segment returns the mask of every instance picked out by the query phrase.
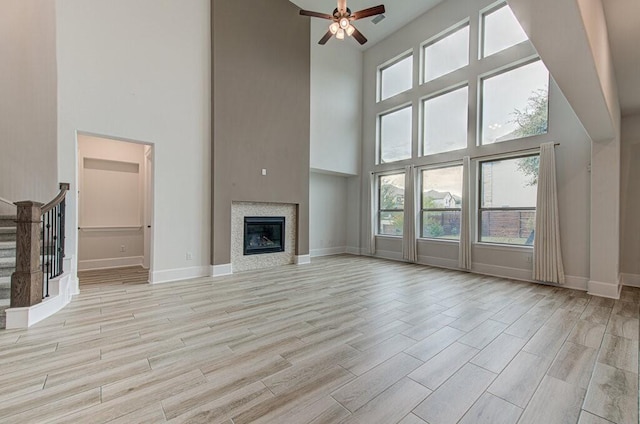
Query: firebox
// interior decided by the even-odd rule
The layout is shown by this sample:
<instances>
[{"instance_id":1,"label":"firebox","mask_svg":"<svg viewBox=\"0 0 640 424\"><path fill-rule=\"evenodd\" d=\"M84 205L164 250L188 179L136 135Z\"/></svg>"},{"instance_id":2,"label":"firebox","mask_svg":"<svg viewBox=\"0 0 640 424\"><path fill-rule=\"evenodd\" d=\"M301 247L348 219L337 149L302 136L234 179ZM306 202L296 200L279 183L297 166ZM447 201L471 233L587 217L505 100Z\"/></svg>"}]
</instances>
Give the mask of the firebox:
<instances>
[{"instance_id":1,"label":"firebox","mask_svg":"<svg viewBox=\"0 0 640 424\"><path fill-rule=\"evenodd\" d=\"M250 255L280 252L285 251L285 217L244 217L244 247L243 251L244 255Z\"/></svg>"}]
</instances>

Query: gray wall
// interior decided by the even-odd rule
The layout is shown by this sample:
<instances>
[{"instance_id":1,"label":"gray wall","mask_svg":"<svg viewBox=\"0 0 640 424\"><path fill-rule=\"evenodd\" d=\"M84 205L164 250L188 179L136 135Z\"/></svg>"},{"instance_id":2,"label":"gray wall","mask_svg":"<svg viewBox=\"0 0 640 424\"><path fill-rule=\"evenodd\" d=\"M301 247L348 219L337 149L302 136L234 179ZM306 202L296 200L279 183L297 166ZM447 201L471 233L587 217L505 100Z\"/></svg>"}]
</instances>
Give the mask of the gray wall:
<instances>
[{"instance_id":1,"label":"gray wall","mask_svg":"<svg viewBox=\"0 0 640 424\"><path fill-rule=\"evenodd\" d=\"M212 131L213 135L212 260L214 265L230 264L231 230L231 202L236 201L290 203L298 205L297 255L309 254L309 191L310 77L310 19L298 16L298 8L287 0L212 0L212 71L213 96ZM262 168L267 170L267 176L260 175Z\"/></svg>"},{"instance_id":2,"label":"gray wall","mask_svg":"<svg viewBox=\"0 0 640 424\"><path fill-rule=\"evenodd\" d=\"M10 201L33 200L46 203L53 198L57 190L57 87L55 3L36 0L3 0L0 4L0 178L0 196ZM14 211L4 209L0 203L0 213Z\"/></svg>"}]
</instances>

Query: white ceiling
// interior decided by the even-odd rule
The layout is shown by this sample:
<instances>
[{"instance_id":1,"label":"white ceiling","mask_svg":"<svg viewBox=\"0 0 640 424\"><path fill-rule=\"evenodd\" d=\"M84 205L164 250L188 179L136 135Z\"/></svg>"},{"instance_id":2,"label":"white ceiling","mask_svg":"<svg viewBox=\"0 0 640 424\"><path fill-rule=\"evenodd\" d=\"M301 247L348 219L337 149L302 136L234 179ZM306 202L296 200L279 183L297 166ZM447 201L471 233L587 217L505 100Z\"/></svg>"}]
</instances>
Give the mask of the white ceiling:
<instances>
[{"instance_id":1,"label":"white ceiling","mask_svg":"<svg viewBox=\"0 0 640 424\"><path fill-rule=\"evenodd\" d=\"M618 89L621 108L623 115L628 115L640 113L640 49L638 45L640 38L640 0L602 0L605 12ZM394 32L404 25L445 0L347 0L347 5L353 12L384 3L386 9L385 18L378 24L373 24L370 17L356 22L356 27L370 40L364 46L360 46L355 40L347 40L353 47L363 50L374 45ZM337 5L337 0L289 0L294 4L303 9L331 14ZM325 33L324 26L314 25L313 29L312 38L319 40Z\"/></svg>"},{"instance_id":2,"label":"white ceiling","mask_svg":"<svg viewBox=\"0 0 640 424\"><path fill-rule=\"evenodd\" d=\"M347 0L347 7L353 12L382 4L386 5L385 19L377 24L372 23L372 17L356 21L354 24L365 36L369 40L364 46L360 46L355 40L344 40L355 48L363 50L374 45L394 32L407 23L416 18L444 0ZM337 5L337 0L289 0L302 9L324 13L332 14ZM316 33L311 32L312 41L316 42L326 33L326 29L315 26ZM338 42L333 39L328 42ZM326 20L328 28L330 22Z\"/></svg>"},{"instance_id":3,"label":"white ceiling","mask_svg":"<svg viewBox=\"0 0 640 424\"><path fill-rule=\"evenodd\" d=\"M640 0L602 0L605 12L610 43L618 87L620 104L623 116L640 113L640 48L638 44L640 40Z\"/></svg>"}]
</instances>

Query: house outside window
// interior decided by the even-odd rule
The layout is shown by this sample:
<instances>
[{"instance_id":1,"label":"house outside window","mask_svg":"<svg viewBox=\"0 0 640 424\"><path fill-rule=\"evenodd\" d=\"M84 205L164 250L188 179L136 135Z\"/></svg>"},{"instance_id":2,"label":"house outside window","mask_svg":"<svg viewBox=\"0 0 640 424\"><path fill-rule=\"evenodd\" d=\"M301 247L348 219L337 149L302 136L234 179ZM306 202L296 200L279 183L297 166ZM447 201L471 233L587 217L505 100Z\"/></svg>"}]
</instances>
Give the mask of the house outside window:
<instances>
[{"instance_id":1,"label":"house outside window","mask_svg":"<svg viewBox=\"0 0 640 424\"><path fill-rule=\"evenodd\" d=\"M521 157L480 162L480 175L479 194L480 204L478 216L478 242L529 246L533 246L537 195L537 184L539 160L538 154Z\"/></svg>"},{"instance_id":2,"label":"house outside window","mask_svg":"<svg viewBox=\"0 0 640 424\"><path fill-rule=\"evenodd\" d=\"M405 173L397 173L399 174L383 175L378 177L378 234L390 236L403 236L404 217Z\"/></svg>"},{"instance_id":3,"label":"house outside window","mask_svg":"<svg viewBox=\"0 0 640 424\"><path fill-rule=\"evenodd\" d=\"M460 236L462 177L462 165L441 168L422 170L421 216L421 237L449 240L459 240Z\"/></svg>"}]
</instances>

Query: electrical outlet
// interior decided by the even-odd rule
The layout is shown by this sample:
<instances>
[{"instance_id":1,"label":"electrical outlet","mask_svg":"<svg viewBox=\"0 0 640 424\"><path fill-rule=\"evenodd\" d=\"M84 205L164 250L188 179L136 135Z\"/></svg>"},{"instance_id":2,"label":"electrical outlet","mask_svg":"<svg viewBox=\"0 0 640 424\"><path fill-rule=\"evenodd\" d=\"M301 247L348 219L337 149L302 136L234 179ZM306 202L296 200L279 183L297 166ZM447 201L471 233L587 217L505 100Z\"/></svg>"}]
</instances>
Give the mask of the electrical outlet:
<instances>
[{"instance_id":1,"label":"electrical outlet","mask_svg":"<svg viewBox=\"0 0 640 424\"><path fill-rule=\"evenodd\" d=\"M187 252L186 255L186 260L191 261L192 259L192 254L191 252Z\"/></svg>"},{"instance_id":2,"label":"electrical outlet","mask_svg":"<svg viewBox=\"0 0 640 424\"><path fill-rule=\"evenodd\" d=\"M121 245L120 248L120 252L125 252L126 250L126 249L125 245Z\"/></svg>"}]
</instances>

